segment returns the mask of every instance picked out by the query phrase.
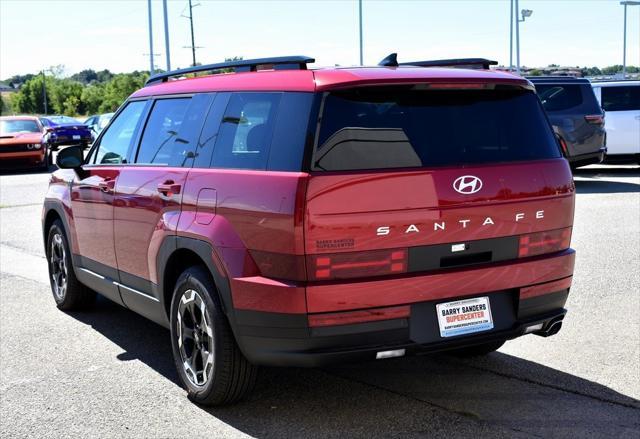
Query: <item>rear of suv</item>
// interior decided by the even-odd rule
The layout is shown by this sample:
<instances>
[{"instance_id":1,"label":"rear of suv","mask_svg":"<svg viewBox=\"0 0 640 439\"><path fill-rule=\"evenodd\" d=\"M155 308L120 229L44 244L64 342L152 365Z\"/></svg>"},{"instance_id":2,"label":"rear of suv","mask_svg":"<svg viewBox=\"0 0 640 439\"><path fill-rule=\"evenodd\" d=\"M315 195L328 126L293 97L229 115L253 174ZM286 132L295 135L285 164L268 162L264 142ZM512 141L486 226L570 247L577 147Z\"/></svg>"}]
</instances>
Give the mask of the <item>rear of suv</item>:
<instances>
[{"instance_id":1,"label":"rear of suv","mask_svg":"<svg viewBox=\"0 0 640 439\"><path fill-rule=\"evenodd\" d=\"M561 145L564 155L569 161L572 168L593 164L602 163L607 152L607 141L605 127L605 114L597 100L589 80L581 78L557 76L549 77L530 77L529 79L535 86L539 96Z\"/></svg>"},{"instance_id":2,"label":"rear of suv","mask_svg":"<svg viewBox=\"0 0 640 439\"><path fill-rule=\"evenodd\" d=\"M498 349L506 340L530 333L546 336L559 332L572 279L575 252L569 247L574 213L574 182L531 83L514 75L490 71L406 66L395 63L363 68L308 69L309 57L283 57L201 66L155 76L123 104L84 159L80 146L60 151L43 210L43 229L54 298L59 309L68 310L90 305L96 292L170 329L175 366L191 400L205 404L226 404L242 398L253 386L258 366L316 366L336 362L397 357L413 353L448 350L458 355L481 355ZM236 72L176 80L170 78L225 69Z\"/></svg>"}]
</instances>

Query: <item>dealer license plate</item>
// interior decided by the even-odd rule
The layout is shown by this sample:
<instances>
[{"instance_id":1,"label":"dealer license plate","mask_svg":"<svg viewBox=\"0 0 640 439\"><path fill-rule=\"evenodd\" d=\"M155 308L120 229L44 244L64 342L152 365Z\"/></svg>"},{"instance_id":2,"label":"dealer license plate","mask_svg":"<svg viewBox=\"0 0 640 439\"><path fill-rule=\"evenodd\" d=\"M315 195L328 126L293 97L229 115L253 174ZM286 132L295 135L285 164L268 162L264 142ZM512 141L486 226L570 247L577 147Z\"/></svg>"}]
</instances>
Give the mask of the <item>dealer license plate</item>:
<instances>
[{"instance_id":1,"label":"dealer license plate","mask_svg":"<svg viewBox=\"0 0 640 439\"><path fill-rule=\"evenodd\" d=\"M476 297L478 298L467 299L444 303L437 304L436 309L441 337L450 337L490 330L494 327L491 313L489 297Z\"/></svg>"},{"instance_id":2,"label":"dealer license plate","mask_svg":"<svg viewBox=\"0 0 640 439\"><path fill-rule=\"evenodd\" d=\"M73 140L80 140L81 138L81 136L79 135L74 135L72 136Z\"/></svg>"}]
</instances>

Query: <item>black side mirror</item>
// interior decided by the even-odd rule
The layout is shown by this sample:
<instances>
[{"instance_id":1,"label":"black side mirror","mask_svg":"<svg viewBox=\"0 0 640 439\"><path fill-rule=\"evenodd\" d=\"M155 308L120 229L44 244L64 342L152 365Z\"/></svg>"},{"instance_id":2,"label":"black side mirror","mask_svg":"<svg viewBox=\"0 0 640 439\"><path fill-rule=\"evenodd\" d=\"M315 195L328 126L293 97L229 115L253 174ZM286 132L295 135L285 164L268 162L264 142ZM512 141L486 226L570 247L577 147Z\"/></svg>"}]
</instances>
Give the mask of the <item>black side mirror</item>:
<instances>
[{"instance_id":1,"label":"black side mirror","mask_svg":"<svg viewBox=\"0 0 640 439\"><path fill-rule=\"evenodd\" d=\"M56 160L56 164L59 168L64 169L77 169L81 167L84 161L83 153L84 149L80 144L76 146L70 146L63 149L58 153Z\"/></svg>"}]
</instances>

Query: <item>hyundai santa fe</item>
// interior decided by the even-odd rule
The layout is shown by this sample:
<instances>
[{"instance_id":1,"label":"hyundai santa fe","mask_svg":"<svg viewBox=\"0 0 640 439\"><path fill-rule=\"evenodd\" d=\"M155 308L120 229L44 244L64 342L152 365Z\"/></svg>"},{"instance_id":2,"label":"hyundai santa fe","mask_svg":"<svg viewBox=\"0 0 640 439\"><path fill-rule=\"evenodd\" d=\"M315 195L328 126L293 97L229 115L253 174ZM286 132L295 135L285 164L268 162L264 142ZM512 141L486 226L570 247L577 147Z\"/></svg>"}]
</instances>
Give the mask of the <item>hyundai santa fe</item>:
<instances>
[{"instance_id":1,"label":"hyundai santa fe","mask_svg":"<svg viewBox=\"0 0 640 439\"><path fill-rule=\"evenodd\" d=\"M398 63L394 55L375 67L309 69L310 57L289 57L236 61L197 67L155 75L124 103L84 157L81 145L60 151L45 200L42 221L53 297L59 309L71 310L89 306L97 293L168 328L176 368L191 400L203 404L226 404L239 400L253 388L258 366L316 366L337 362L393 358L420 352L448 351L461 356L482 355L496 350L507 340L527 334L553 335L561 328L576 255L570 247L575 189L570 171L532 84L519 76L482 69L427 67L435 63Z\"/></svg>"}]
</instances>

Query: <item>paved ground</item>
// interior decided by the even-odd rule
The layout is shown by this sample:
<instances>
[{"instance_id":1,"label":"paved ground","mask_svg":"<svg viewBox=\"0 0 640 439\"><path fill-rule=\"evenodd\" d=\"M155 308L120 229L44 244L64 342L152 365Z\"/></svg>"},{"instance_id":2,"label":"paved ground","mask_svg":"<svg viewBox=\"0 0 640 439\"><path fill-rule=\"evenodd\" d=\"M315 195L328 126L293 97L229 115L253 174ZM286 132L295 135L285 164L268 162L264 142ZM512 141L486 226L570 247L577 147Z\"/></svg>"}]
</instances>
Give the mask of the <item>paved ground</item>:
<instances>
[{"instance_id":1,"label":"paved ground","mask_svg":"<svg viewBox=\"0 0 640 439\"><path fill-rule=\"evenodd\" d=\"M92 312L67 314L57 311L50 295L40 233L41 202L49 175L43 174L0 176L0 437L175 437L194 436L223 437L505 437L640 437L640 215L640 170L636 167L592 167L577 174L578 197L573 243L579 254L565 327L557 336L546 339L530 335L508 343L500 351L481 360L463 361L442 355L414 357L315 370L293 369L263 369L257 389L248 402L224 409L204 409L189 403L178 383L172 362L167 331L103 299Z\"/></svg>"}]
</instances>

